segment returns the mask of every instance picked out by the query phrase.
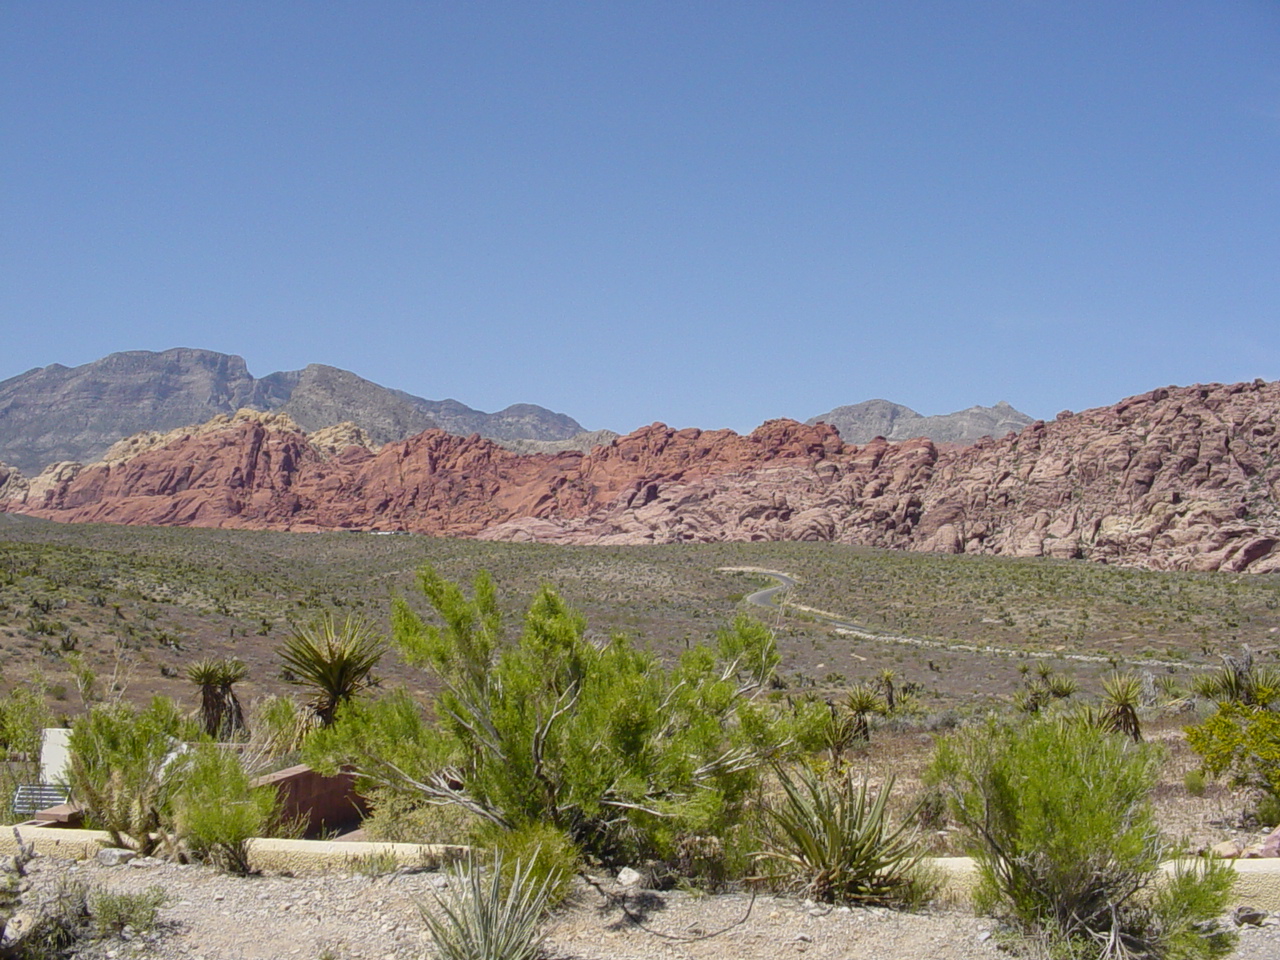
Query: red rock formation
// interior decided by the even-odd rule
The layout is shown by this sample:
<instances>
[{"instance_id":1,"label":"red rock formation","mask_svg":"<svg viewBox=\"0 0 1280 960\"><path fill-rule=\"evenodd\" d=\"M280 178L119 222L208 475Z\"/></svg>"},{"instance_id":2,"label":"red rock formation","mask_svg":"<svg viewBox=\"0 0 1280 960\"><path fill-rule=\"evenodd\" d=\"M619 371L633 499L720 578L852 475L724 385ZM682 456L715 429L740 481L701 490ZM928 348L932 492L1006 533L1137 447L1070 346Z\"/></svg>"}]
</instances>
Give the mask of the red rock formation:
<instances>
[{"instance_id":1,"label":"red rock formation","mask_svg":"<svg viewBox=\"0 0 1280 960\"><path fill-rule=\"evenodd\" d=\"M1280 384L1256 383L1161 389L1108 407L1030 425L1019 434L945 451L926 440L846 446L830 427L772 420L745 437L729 431L673 430L657 423L586 453L518 456L476 436L464 438L433 430L373 452L357 437L343 448L341 431L310 439L286 418L250 413L122 448L124 458L78 469L64 464L27 484L10 480L0 508L59 520L302 529L338 528L403 529L432 534L571 543L623 543L730 540L826 540L927 551L1086 558L1163 568L1268 572L1280 569L1280 469L1274 420L1280 408Z\"/></svg>"}]
</instances>

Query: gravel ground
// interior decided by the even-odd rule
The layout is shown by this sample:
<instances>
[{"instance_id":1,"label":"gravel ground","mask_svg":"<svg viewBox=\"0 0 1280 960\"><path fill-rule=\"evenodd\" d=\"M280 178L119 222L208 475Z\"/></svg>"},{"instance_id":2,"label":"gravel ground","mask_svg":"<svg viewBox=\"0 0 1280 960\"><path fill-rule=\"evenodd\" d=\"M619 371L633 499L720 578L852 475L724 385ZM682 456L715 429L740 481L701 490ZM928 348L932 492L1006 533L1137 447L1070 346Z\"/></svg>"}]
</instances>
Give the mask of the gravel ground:
<instances>
[{"instance_id":1,"label":"gravel ground","mask_svg":"<svg viewBox=\"0 0 1280 960\"><path fill-rule=\"evenodd\" d=\"M402 873L376 877L336 874L297 877L234 878L204 867L149 861L114 867L39 858L27 868L37 895L70 878L116 892L162 887L169 899L155 934L89 943L75 955L82 960L275 960L399 960L432 956L418 910L447 879L438 873ZM994 921L950 909L908 914L879 909L826 908L795 899L738 895L703 897L677 892L630 892L627 903L638 924L596 890L584 885L567 908L557 912L549 925L544 955L552 960L770 960L793 957L809 960L975 960L1010 956L998 948ZM1280 956L1280 924L1270 918L1264 927L1245 927L1234 960L1274 960Z\"/></svg>"}]
</instances>

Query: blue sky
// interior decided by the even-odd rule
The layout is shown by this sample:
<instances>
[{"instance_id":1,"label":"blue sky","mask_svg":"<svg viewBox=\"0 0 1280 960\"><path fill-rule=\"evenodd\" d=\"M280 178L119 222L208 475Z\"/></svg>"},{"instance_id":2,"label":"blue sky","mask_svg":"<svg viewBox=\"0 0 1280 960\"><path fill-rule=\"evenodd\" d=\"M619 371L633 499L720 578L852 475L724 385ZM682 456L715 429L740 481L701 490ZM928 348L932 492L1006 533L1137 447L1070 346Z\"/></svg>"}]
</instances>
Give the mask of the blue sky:
<instances>
[{"instance_id":1,"label":"blue sky","mask_svg":"<svg viewBox=\"0 0 1280 960\"><path fill-rule=\"evenodd\" d=\"M882 2L288 2L8 2L0 13L0 379L53 362L76 365L117 350L197 346L243 355L255 375L325 362L434 400L450 396L485 410L531 401L622 432L652 422L748 430L771 416L810 417L838 405L883 396L930 414L1004 399L1037 417L1106 403L1161 385L1280 376L1280 4L1247 0Z\"/></svg>"}]
</instances>

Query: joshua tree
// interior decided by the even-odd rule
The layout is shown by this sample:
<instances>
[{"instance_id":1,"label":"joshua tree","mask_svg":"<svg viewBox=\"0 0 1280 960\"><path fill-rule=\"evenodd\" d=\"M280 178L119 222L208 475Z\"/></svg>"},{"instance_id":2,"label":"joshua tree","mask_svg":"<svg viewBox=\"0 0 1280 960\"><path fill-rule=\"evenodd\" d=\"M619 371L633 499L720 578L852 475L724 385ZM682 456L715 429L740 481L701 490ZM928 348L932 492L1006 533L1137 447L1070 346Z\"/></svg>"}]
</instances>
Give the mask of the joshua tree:
<instances>
[{"instance_id":1,"label":"joshua tree","mask_svg":"<svg viewBox=\"0 0 1280 960\"><path fill-rule=\"evenodd\" d=\"M240 660L207 658L188 667L187 678L201 689L201 722L206 733L214 739L226 741L233 739L246 729L241 705L233 689L234 684L243 680L247 673L247 666Z\"/></svg>"},{"instance_id":2,"label":"joshua tree","mask_svg":"<svg viewBox=\"0 0 1280 960\"><path fill-rule=\"evenodd\" d=\"M332 724L338 706L375 682L371 674L384 652L382 640L367 623L357 618L349 617L340 625L329 613L313 623L295 628L293 635L285 643L280 655L289 673L291 682L312 688L316 693L309 704L322 726Z\"/></svg>"}]
</instances>

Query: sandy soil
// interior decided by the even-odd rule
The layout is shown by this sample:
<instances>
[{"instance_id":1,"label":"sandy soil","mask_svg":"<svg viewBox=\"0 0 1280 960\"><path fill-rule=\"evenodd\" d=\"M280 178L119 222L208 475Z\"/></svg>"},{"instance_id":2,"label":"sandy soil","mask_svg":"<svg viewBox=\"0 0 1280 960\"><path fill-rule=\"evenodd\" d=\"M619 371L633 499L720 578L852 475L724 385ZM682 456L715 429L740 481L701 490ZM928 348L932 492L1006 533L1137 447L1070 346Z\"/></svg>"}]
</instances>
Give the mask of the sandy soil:
<instances>
[{"instance_id":1,"label":"sandy soil","mask_svg":"<svg viewBox=\"0 0 1280 960\"><path fill-rule=\"evenodd\" d=\"M75 955L80 960L287 960L397 960L432 956L419 911L448 880L434 873L233 878L204 867L176 865L152 860L116 867L39 858L28 867L36 892L54 889L59 882L73 880L108 890L138 892L157 885L169 896L157 932L89 943ZM959 910L933 910L909 914L880 909L829 908L795 899L738 895L703 897L677 892L631 892L626 902L632 916L585 884L569 904L550 920L544 954L550 960L770 960L793 957L809 960L983 960L1010 955L1000 949L994 921ZM1280 955L1280 925L1269 919L1267 927L1245 927L1234 960L1271 960Z\"/></svg>"}]
</instances>

